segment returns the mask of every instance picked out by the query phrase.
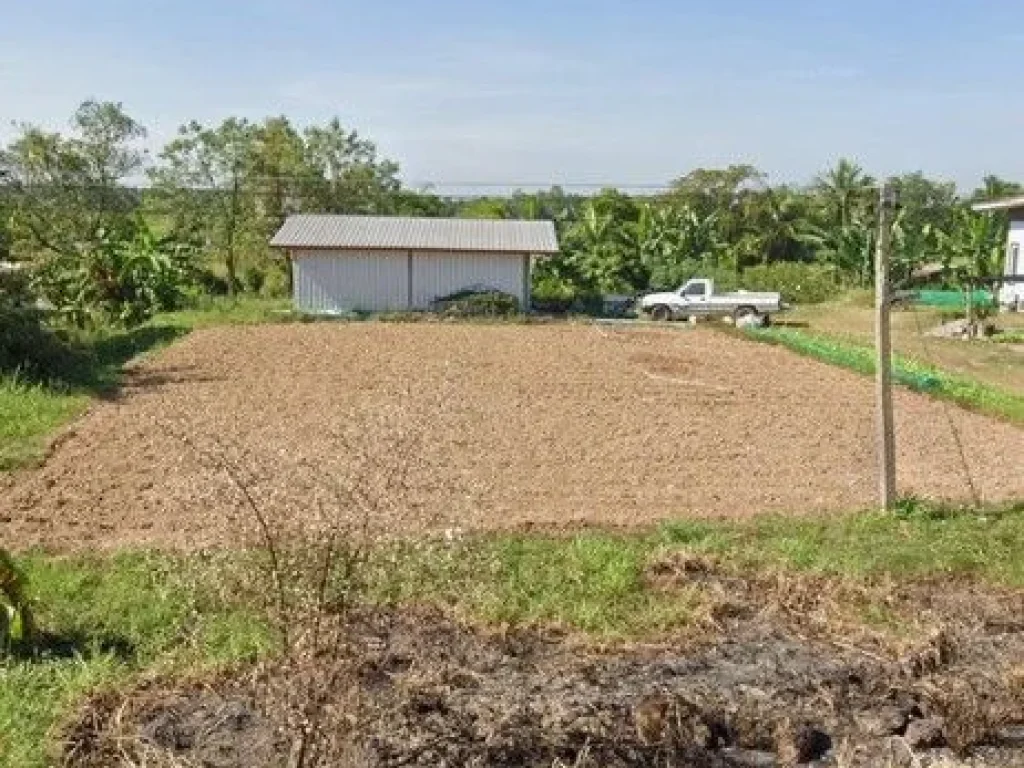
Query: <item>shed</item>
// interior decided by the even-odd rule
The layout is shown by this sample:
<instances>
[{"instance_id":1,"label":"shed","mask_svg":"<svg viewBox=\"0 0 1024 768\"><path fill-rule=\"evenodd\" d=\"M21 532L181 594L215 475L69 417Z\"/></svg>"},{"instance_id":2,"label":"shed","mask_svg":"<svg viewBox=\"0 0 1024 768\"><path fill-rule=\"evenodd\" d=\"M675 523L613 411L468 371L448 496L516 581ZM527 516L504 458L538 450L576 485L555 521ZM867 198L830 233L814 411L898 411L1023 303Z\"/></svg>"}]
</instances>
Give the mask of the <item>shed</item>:
<instances>
[{"instance_id":1,"label":"shed","mask_svg":"<svg viewBox=\"0 0 1024 768\"><path fill-rule=\"evenodd\" d=\"M1001 289L998 296L1000 305L1012 309L1024 309L1024 256L1021 251L1024 247L1024 196L1010 198L974 204L973 209L980 212L1005 212L1009 219L1008 240Z\"/></svg>"},{"instance_id":2,"label":"shed","mask_svg":"<svg viewBox=\"0 0 1024 768\"><path fill-rule=\"evenodd\" d=\"M493 220L333 215L291 215L271 240L271 246L285 250L292 265L292 291L297 310L313 313L331 313L349 311L429 310L435 300L466 289L497 290L516 296L524 308L529 307L531 261L558 252L558 242L552 221Z\"/></svg>"}]
</instances>

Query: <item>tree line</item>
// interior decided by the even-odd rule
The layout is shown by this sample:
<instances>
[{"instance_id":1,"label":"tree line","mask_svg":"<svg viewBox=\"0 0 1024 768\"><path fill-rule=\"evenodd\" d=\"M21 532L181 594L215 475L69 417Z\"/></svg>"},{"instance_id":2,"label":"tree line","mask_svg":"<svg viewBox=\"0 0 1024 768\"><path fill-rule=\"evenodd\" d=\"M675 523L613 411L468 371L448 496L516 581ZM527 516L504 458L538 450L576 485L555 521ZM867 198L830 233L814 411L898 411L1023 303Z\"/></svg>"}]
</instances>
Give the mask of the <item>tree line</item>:
<instances>
[{"instance_id":1,"label":"tree line","mask_svg":"<svg viewBox=\"0 0 1024 768\"><path fill-rule=\"evenodd\" d=\"M775 185L757 168L747 165L689 171L657 195L631 196L610 188L588 196L559 189L461 200L403 187L397 162L380 156L374 143L335 120L299 128L283 115L257 122L233 117L216 124L188 123L153 157L140 148L147 131L117 103L86 101L76 110L67 132L52 132L26 124L0 152L0 261L6 263L3 302L42 303L77 325L140 322L158 310L176 308L205 293L287 294L290 283L289 266L266 242L289 214L296 212L549 219L557 222L562 253L539 264L534 276L537 301L552 307L583 305L602 294L675 287L693 275L711 275L727 286L783 290L791 300L817 301L847 287L870 286L877 225L877 180L846 158L805 185ZM893 227L895 280L906 280L923 264L939 265L938 280L954 282L1000 272L1006 223L1003 217L973 214L968 203L1022 192L1022 186L990 175L967 199L959 196L955 185L914 173L896 177L902 204Z\"/></svg>"}]
</instances>

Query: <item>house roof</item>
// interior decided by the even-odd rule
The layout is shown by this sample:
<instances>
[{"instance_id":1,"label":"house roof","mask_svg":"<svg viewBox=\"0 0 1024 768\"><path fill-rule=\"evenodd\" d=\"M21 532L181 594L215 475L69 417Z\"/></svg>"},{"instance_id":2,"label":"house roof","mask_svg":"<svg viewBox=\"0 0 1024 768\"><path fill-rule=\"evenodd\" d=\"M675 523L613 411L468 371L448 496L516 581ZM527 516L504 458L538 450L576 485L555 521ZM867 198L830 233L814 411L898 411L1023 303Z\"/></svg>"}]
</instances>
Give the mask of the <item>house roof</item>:
<instances>
[{"instance_id":1,"label":"house roof","mask_svg":"<svg viewBox=\"0 0 1024 768\"><path fill-rule=\"evenodd\" d=\"M980 212L987 211L998 211L1018 209L1024 209L1024 196L1013 197L997 200L986 201L972 205L973 210Z\"/></svg>"},{"instance_id":2,"label":"house roof","mask_svg":"<svg viewBox=\"0 0 1024 768\"><path fill-rule=\"evenodd\" d=\"M270 241L270 246L284 248L340 249L428 250L546 254L558 252L559 248L553 222L547 221L394 217L302 214L290 216Z\"/></svg>"}]
</instances>

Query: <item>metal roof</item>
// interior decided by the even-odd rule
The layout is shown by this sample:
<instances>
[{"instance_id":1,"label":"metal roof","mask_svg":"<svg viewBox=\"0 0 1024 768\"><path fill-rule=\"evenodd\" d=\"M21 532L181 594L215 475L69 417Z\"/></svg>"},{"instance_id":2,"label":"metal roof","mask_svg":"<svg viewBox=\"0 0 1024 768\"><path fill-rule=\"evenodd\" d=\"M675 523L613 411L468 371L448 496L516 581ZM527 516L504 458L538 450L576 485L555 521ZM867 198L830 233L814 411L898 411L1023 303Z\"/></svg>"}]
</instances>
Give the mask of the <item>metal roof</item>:
<instances>
[{"instance_id":1,"label":"metal roof","mask_svg":"<svg viewBox=\"0 0 1024 768\"><path fill-rule=\"evenodd\" d=\"M997 211L1024 208L1024 195L1010 198L983 202L972 205L973 210L981 212L986 211Z\"/></svg>"},{"instance_id":2,"label":"metal roof","mask_svg":"<svg viewBox=\"0 0 1024 768\"><path fill-rule=\"evenodd\" d=\"M291 215L270 241L271 246L285 248L424 250L523 253L535 254L556 253L559 249L554 226L551 221L356 216L342 215L303 215Z\"/></svg>"}]
</instances>

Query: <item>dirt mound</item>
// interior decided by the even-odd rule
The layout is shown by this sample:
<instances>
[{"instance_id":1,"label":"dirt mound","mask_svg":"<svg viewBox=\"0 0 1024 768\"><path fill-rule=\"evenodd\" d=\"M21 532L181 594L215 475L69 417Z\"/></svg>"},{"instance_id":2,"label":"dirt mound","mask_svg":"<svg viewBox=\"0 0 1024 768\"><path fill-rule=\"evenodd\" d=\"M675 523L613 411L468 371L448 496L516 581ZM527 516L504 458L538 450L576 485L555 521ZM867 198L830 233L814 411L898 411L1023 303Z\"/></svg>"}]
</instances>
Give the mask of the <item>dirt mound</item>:
<instances>
[{"instance_id":1,"label":"dirt mound","mask_svg":"<svg viewBox=\"0 0 1024 768\"><path fill-rule=\"evenodd\" d=\"M483 633L434 614L374 615L359 622L363 652L351 680L339 685L329 727L348 735L325 765L382 766L602 766L766 766L808 763L849 766L909 765L907 755L919 761L968 754L974 766L1024 766L1024 747L1014 726L1024 719L1024 681L1013 667L1024 659L1024 637L980 629L952 655L936 640L934 663L915 668L797 636L754 621L736 625L719 640L702 648L631 648L599 653L539 631ZM284 718L267 692L289 681L272 672L164 694L153 684L130 697L99 696L68 735L65 765L77 768L110 765L119 754L146 765L201 765L222 768L260 768L286 764L291 749ZM353 689L365 706L352 709Z\"/></svg>"}]
</instances>

